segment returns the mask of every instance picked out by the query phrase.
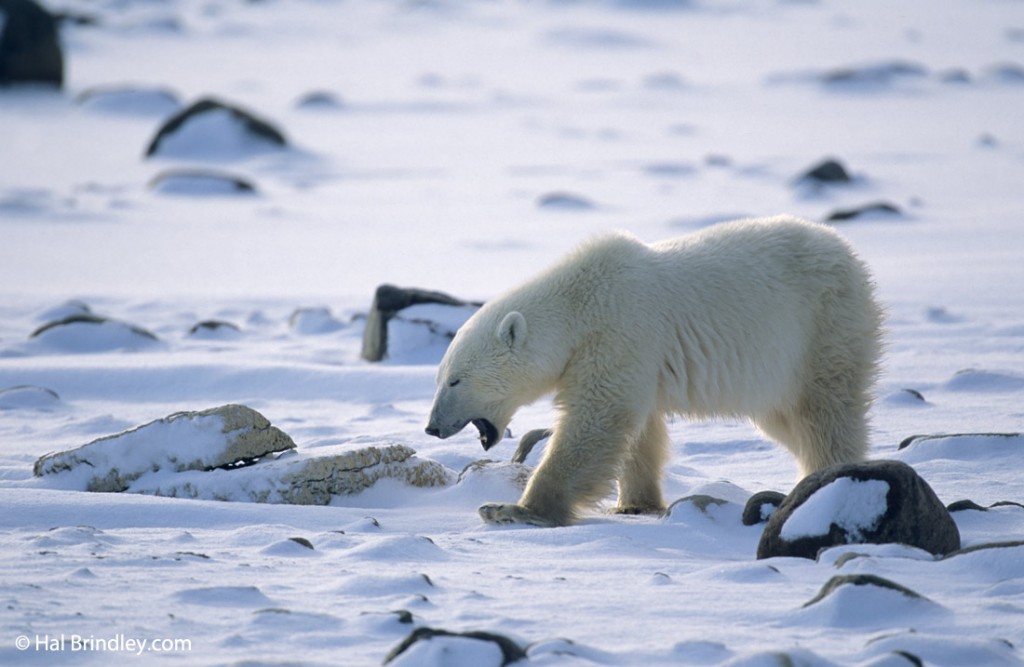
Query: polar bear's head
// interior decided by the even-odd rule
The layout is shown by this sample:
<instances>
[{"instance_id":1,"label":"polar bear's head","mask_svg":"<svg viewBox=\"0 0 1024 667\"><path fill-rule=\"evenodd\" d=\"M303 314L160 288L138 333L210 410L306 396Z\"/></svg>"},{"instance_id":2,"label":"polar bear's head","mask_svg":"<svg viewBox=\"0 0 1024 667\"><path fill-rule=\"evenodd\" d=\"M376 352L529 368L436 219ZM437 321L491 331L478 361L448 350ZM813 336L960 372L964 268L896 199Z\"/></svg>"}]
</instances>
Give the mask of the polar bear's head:
<instances>
[{"instance_id":1,"label":"polar bear's head","mask_svg":"<svg viewBox=\"0 0 1024 667\"><path fill-rule=\"evenodd\" d=\"M536 399L538 372L536 356L532 354L526 318L518 311L497 311L486 307L477 313L458 331L440 364L437 375L437 389L426 430L428 434L444 439L457 433L471 423L479 430L481 443L486 451L501 440L512 417L519 407Z\"/></svg>"}]
</instances>

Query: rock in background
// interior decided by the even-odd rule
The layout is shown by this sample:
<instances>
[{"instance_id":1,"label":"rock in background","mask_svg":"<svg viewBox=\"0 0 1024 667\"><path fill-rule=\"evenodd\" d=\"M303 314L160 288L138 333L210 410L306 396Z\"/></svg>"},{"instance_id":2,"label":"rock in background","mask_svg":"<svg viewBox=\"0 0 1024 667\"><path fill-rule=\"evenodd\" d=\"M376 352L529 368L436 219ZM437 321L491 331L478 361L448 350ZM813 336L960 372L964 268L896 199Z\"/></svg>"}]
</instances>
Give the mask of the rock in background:
<instances>
[{"instance_id":1,"label":"rock in background","mask_svg":"<svg viewBox=\"0 0 1024 667\"><path fill-rule=\"evenodd\" d=\"M51 85L62 88L64 75L63 54L60 45L54 17L33 0L0 0L0 86L31 83Z\"/></svg>"},{"instance_id":2,"label":"rock in background","mask_svg":"<svg viewBox=\"0 0 1024 667\"><path fill-rule=\"evenodd\" d=\"M185 196L217 196L252 195L257 193L257 187L252 181L244 177L226 172L206 169L172 169L158 173L148 184L149 189L159 194Z\"/></svg>"},{"instance_id":3,"label":"rock in background","mask_svg":"<svg viewBox=\"0 0 1024 667\"><path fill-rule=\"evenodd\" d=\"M146 157L219 160L234 160L286 148L288 144L283 134L269 122L232 104L213 98L204 98L175 114L162 125L144 152Z\"/></svg>"},{"instance_id":4,"label":"rock in background","mask_svg":"<svg viewBox=\"0 0 1024 667\"><path fill-rule=\"evenodd\" d=\"M394 357L403 352L428 345L434 340L440 339L446 346L457 330L482 304L464 301L441 292L412 288L403 288L385 284L377 288L365 326L361 356L368 361L375 362Z\"/></svg>"},{"instance_id":5,"label":"rock in background","mask_svg":"<svg viewBox=\"0 0 1024 667\"><path fill-rule=\"evenodd\" d=\"M138 350L147 348L159 342L158 337L143 327L107 317L94 314L86 308L81 311L70 314L42 325L30 334L29 338L51 349L69 352L103 352L117 350Z\"/></svg>"},{"instance_id":6,"label":"rock in background","mask_svg":"<svg viewBox=\"0 0 1024 667\"><path fill-rule=\"evenodd\" d=\"M870 543L899 543L917 547L939 556L960 549L960 538L958 528L949 513L926 482L906 463L885 460L836 466L812 474L803 479L772 514L762 535L757 551L757 558L781 556L816 558L820 549L843 544Z\"/></svg>"}]
</instances>

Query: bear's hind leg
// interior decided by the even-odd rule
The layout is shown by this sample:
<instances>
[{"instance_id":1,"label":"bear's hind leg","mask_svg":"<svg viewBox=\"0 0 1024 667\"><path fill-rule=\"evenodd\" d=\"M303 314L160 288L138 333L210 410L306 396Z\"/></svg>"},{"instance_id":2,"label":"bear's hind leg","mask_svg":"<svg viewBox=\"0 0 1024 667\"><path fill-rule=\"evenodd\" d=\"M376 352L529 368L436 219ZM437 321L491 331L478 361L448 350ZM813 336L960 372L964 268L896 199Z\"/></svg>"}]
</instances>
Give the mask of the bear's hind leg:
<instances>
[{"instance_id":1,"label":"bear's hind leg","mask_svg":"<svg viewBox=\"0 0 1024 667\"><path fill-rule=\"evenodd\" d=\"M803 398L794 409L786 411L776 411L756 421L761 431L788 449L795 457L799 465L801 478L830 466L864 460L867 449L867 432L866 405L861 401L849 398L843 399L827 392L817 392L811 396Z\"/></svg>"},{"instance_id":2,"label":"bear's hind leg","mask_svg":"<svg viewBox=\"0 0 1024 667\"><path fill-rule=\"evenodd\" d=\"M618 480L619 496L614 512L624 514L637 514L658 513L664 511L665 505L661 490L661 479L669 451L669 442L664 417L657 411L649 416L644 428L626 453Z\"/></svg>"},{"instance_id":3,"label":"bear's hind leg","mask_svg":"<svg viewBox=\"0 0 1024 667\"><path fill-rule=\"evenodd\" d=\"M815 397L804 400L798 410L802 435L801 447L797 457L803 476L834 465L864 461L868 447L868 432L865 402L848 397L817 393Z\"/></svg>"}]
</instances>

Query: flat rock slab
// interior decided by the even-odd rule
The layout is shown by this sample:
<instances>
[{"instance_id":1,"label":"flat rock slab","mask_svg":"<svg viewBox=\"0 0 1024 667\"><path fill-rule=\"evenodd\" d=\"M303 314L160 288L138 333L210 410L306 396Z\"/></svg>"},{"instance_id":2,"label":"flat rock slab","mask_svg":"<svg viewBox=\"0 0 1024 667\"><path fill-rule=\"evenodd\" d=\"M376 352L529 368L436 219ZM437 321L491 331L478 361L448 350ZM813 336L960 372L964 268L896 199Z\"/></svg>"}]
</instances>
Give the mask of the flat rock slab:
<instances>
[{"instance_id":1,"label":"flat rock slab","mask_svg":"<svg viewBox=\"0 0 1024 667\"><path fill-rule=\"evenodd\" d=\"M188 472L167 476L151 475L139 479L129 488L129 492L170 497L226 501L308 505L328 505L333 497L352 495L368 489L382 479L393 479L413 487L439 487L448 485L454 478L454 472L434 461L418 459L411 448L397 443L380 446L370 446L329 455L311 455L298 452L243 468Z\"/></svg>"},{"instance_id":2,"label":"flat rock slab","mask_svg":"<svg viewBox=\"0 0 1024 667\"><path fill-rule=\"evenodd\" d=\"M160 472L200 471L244 464L274 453L293 449L296 445L287 434L273 426L263 415L245 406L231 404L197 412L180 412L121 433L100 438L75 449L43 456L34 465L34 476L60 476L63 488L75 488L86 491L117 492L128 490L134 481L146 474Z\"/></svg>"}]
</instances>

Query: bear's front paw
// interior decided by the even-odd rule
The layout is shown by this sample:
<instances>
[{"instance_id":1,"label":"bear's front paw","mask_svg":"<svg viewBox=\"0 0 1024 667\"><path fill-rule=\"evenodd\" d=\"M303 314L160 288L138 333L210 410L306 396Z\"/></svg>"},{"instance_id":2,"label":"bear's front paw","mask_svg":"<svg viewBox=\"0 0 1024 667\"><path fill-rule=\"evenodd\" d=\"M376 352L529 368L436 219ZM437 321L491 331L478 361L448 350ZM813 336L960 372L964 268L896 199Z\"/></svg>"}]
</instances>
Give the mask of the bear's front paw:
<instances>
[{"instance_id":1,"label":"bear's front paw","mask_svg":"<svg viewBox=\"0 0 1024 667\"><path fill-rule=\"evenodd\" d=\"M478 513L485 522L499 525L506 524L522 524L549 527L559 524L542 517L521 506L513 504L488 503L479 507Z\"/></svg>"},{"instance_id":2,"label":"bear's front paw","mask_svg":"<svg viewBox=\"0 0 1024 667\"><path fill-rule=\"evenodd\" d=\"M644 504L642 505L620 505L613 508L612 513L616 514L631 515L656 514L662 514L665 510L664 506L652 504Z\"/></svg>"}]
</instances>

